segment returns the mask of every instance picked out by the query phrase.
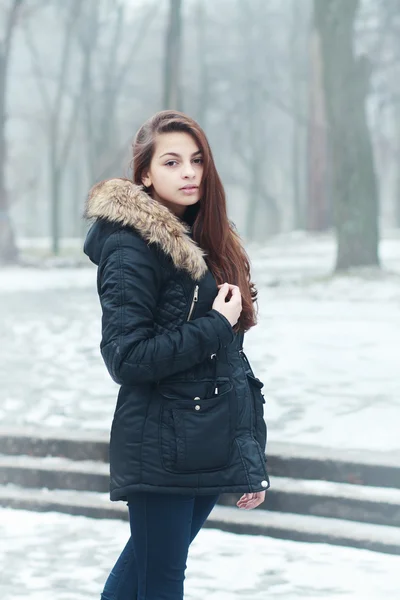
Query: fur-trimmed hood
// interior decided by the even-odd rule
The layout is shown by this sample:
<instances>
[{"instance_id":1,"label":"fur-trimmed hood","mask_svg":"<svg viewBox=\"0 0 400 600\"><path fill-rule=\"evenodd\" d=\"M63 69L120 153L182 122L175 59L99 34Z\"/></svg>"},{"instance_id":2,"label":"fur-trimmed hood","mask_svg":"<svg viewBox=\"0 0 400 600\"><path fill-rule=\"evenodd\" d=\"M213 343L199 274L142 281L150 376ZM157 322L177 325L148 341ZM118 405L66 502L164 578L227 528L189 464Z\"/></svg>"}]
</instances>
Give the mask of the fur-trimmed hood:
<instances>
[{"instance_id":1,"label":"fur-trimmed hood","mask_svg":"<svg viewBox=\"0 0 400 600\"><path fill-rule=\"evenodd\" d=\"M200 280L208 269L204 258L206 254L190 236L190 227L175 215L166 207L146 193L143 188L126 179L115 178L100 182L91 188L87 200L84 213L84 217L88 219L103 219L118 224L134 228L147 243L156 243L172 260L177 269L187 271L193 279ZM86 243L84 251L88 254Z\"/></svg>"}]
</instances>

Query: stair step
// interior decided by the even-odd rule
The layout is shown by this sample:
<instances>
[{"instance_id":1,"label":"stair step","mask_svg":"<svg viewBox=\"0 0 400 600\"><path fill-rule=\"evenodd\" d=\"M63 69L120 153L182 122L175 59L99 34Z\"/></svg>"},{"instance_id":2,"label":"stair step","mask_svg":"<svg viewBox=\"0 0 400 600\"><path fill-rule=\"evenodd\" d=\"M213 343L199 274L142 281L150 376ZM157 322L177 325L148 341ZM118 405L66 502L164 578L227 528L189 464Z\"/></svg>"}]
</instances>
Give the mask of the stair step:
<instances>
[{"instance_id":1,"label":"stair step","mask_svg":"<svg viewBox=\"0 0 400 600\"><path fill-rule=\"evenodd\" d=\"M400 490L396 489L313 480L303 480L278 477L271 477L271 489L268 493L266 508L271 511L295 513L385 525L400 527Z\"/></svg>"},{"instance_id":2,"label":"stair step","mask_svg":"<svg viewBox=\"0 0 400 600\"><path fill-rule=\"evenodd\" d=\"M284 477L295 479L317 479L347 483L400 489L400 451L388 452L370 452L363 450L339 450L303 444L293 444L269 441L268 446L268 469L271 476ZM109 454L109 433L100 431L78 431L32 427L0 427L0 453L12 455L21 454L35 456L58 456L76 460L90 460L108 463Z\"/></svg>"},{"instance_id":3,"label":"stair step","mask_svg":"<svg viewBox=\"0 0 400 600\"><path fill-rule=\"evenodd\" d=\"M381 525L370 524L337 519L288 513L272 512L265 510L242 511L231 507L216 506L206 526L236 533L257 534L267 535L276 538L354 547L392 554L400 555L400 528Z\"/></svg>"},{"instance_id":4,"label":"stair step","mask_svg":"<svg viewBox=\"0 0 400 600\"><path fill-rule=\"evenodd\" d=\"M359 485L395 488L400 489L400 451L386 452L370 452L363 450L340 450L309 445L277 442L269 441L268 446L268 469L271 476L299 479L314 479ZM74 460L89 460L107 463L109 458L109 433L100 431L79 431L30 427L4 427L0 428L0 454L17 455L29 455L38 457L51 456L65 457Z\"/></svg>"},{"instance_id":5,"label":"stair step","mask_svg":"<svg viewBox=\"0 0 400 600\"><path fill-rule=\"evenodd\" d=\"M316 480L304 480L279 477L271 477L271 487L267 492L266 501L259 507L270 512L292 513L347 520L389 526L400 527L400 490L387 488L331 482ZM227 506L234 506L241 494L222 494L218 503Z\"/></svg>"},{"instance_id":6,"label":"stair step","mask_svg":"<svg viewBox=\"0 0 400 600\"><path fill-rule=\"evenodd\" d=\"M204 526L241 534L266 535L276 538L348 546L392 554L400 555L400 528L319 517L268 511L259 509L247 511L225 506L216 506ZM59 490L35 489L22 488L12 485L0 486L0 506L18 509L38 511L53 511L96 518L115 518L128 520L128 510L125 502L110 502L107 494Z\"/></svg>"},{"instance_id":7,"label":"stair step","mask_svg":"<svg viewBox=\"0 0 400 600\"><path fill-rule=\"evenodd\" d=\"M400 526L400 490L314 480L304 480L279 477L271 477L271 488L268 492L267 500L261 507L269 511L296 513L392 526ZM109 491L109 466L105 463L94 461L72 461L65 458L0 455L0 485L11 484L31 488L65 489L105 493ZM241 494L222 494L220 498L219 504L234 506Z\"/></svg>"},{"instance_id":8,"label":"stair step","mask_svg":"<svg viewBox=\"0 0 400 600\"><path fill-rule=\"evenodd\" d=\"M23 455L15 456L0 455L0 485L13 484L30 488L69 489L80 491L109 492L109 465L102 462L85 460L85 461L70 460L62 457L35 457Z\"/></svg>"},{"instance_id":9,"label":"stair step","mask_svg":"<svg viewBox=\"0 0 400 600\"><path fill-rule=\"evenodd\" d=\"M77 431L53 428L2 426L0 430L0 454L19 455L29 455L39 457L52 456L68 458L72 460L88 460L104 462L108 462L109 433L81 430Z\"/></svg>"},{"instance_id":10,"label":"stair step","mask_svg":"<svg viewBox=\"0 0 400 600\"><path fill-rule=\"evenodd\" d=\"M55 511L75 515L79 515L96 518L115 518L128 519L126 503L120 502L111 502L108 493L104 493L59 489L53 489L43 488L37 489L22 487L11 484L0 485L0 506L42 512Z\"/></svg>"},{"instance_id":11,"label":"stair step","mask_svg":"<svg viewBox=\"0 0 400 600\"><path fill-rule=\"evenodd\" d=\"M295 479L325 480L334 482L381 487L386 487L400 489L400 451L388 451L342 450L311 445L276 442L268 442L268 467L270 475Z\"/></svg>"},{"instance_id":12,"label":"stair step","mask_svg":"<svg viewBox=\"0 0 400 600\"><path fill-rule=\"evenodd\" d=\"M384 502L400 506L400 490L395 488L380 487L332 482L331 481L294 479L281 477L273 477L273 490L290 494L294 493L324 497L326 496L356 500L367 500L375 502Z\"/></svg>"}]
</instances>

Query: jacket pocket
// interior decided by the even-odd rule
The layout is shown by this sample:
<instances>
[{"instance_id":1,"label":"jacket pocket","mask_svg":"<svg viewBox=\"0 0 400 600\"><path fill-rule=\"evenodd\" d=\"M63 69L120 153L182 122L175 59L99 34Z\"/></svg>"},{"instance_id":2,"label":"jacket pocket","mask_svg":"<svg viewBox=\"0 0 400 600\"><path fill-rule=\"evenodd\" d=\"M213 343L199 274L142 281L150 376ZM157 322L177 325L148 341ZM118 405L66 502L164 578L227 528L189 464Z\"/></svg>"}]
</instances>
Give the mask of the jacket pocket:
<instances>
[{"instance_id":1,"label":"jacket pocket","mask_svg":"<svg viewBox=\"0 0 400 600\"><path fill-rule=\"evenodd\" d=\"M267 440L267 426L264 417L264 409L265 399L261 390L264 386L264 383L252 374L247 372L247 378L249 383L250 391L252 396L255 418L254 428L255 432L255 436L264 453Z\"/></svg>"},{"instance_id":2,"label":"jacket pocket","mask_svg":"<svg viewBox=\"0 0 400 600\"><path fill-rule=\"evenodd\" d=\"M232 404L234 396L233 386L228 378L220 379L215 380L191 382L185 381L170 383L166 386L160 385L158 391L162 395L160 417L160 442L161 456L164 467L168 470L181 473L189 473L218 470L227 466L230 461L232 442Z\"/></svg>"}]
</instances>

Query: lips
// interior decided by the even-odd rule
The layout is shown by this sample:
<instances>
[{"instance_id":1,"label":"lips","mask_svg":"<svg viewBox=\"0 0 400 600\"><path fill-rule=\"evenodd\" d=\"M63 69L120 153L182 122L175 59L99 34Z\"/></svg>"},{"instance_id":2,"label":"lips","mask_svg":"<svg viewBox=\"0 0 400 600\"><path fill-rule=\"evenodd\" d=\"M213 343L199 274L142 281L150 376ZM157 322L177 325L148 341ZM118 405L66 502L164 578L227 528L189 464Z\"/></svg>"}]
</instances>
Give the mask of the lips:
<instances>
[{"instance_id":1,"label":"lips","mask_svg":"<svg viewBox=\"0 0 400 600\"><path fill-rule=\"evenodd\" d=\"M179 189L187 189L185 190L194 189L198 189L198 186L194 185L189 185L185 186Z\"/></svg>"}]
</instances>

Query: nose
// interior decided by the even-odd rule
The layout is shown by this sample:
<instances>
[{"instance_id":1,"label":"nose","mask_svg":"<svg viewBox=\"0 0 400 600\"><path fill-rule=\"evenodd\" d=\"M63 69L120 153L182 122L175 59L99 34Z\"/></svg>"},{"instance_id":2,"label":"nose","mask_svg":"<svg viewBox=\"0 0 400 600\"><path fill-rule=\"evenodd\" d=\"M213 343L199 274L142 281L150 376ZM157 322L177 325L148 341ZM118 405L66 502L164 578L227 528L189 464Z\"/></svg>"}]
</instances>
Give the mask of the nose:
<instances>
[{"instance_id":1,"label":"nose","mask_svg":"<svg viewBox=\"0 0 400 600\"><path fill-rule=\"evenodd\" d=\"M184 164L182 168L182 177L185 178L191 178L195 177L195 173L196 175L193 165L190 163L186 163L188 164Z\"/></svg>"}]
</instances>

